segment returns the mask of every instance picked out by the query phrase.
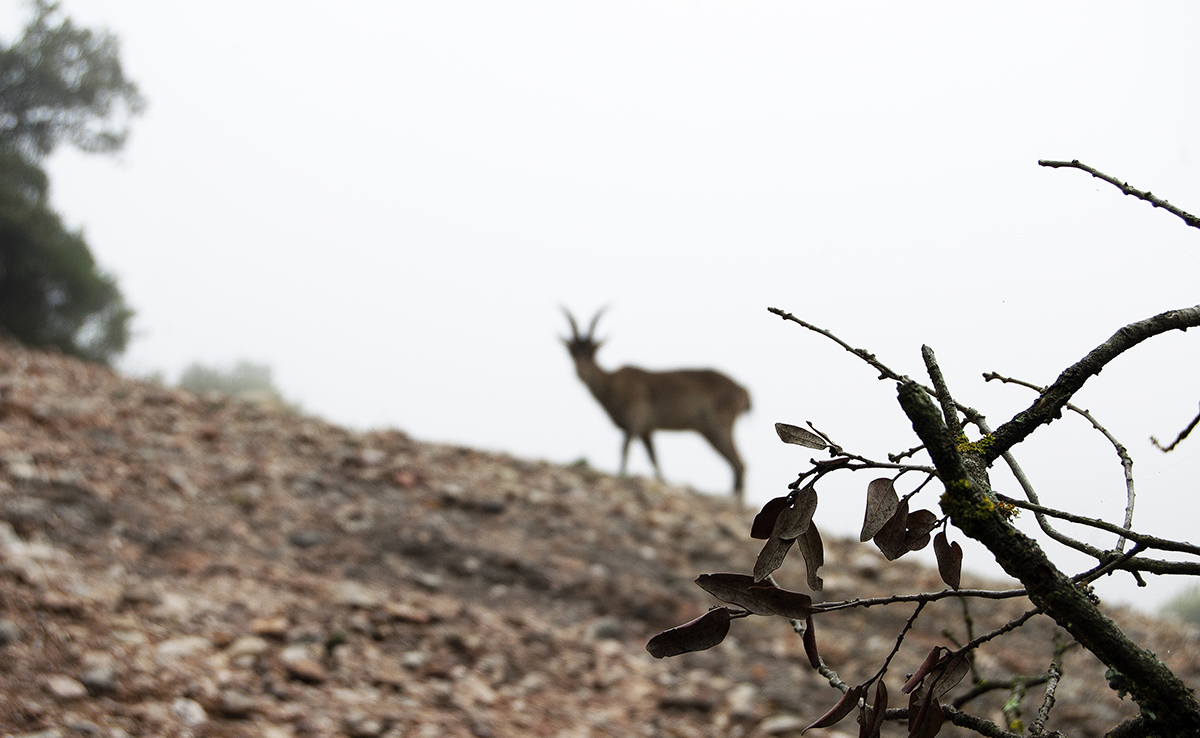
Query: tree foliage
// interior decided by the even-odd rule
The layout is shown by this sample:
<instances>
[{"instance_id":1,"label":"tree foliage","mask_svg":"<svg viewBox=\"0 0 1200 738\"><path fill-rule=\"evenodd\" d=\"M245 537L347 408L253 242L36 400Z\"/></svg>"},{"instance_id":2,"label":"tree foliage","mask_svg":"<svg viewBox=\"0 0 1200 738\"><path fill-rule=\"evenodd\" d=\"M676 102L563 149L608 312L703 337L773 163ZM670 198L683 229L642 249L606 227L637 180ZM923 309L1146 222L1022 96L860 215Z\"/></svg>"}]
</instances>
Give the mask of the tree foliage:
<instances>
[{"instance_id":1,"label":"tree foliage","mask_svg":"<svg viewBox=\"0 0 1200 738\"><path fill-rule=\"evenodd\" d=\"M299 405L287 402L280 391L274 385L271 367L243 360L228 369L207 366L199 363L193 363L183 371L178 382L179 387L198 394L203 394L215 391L235 397L264 403L277 408L299 412Z\"/></svg>"},{"instance_id":2,"label":"tree foliage","mask_svg":"<svg viewBox=\"0 0 1200 738\"><path fill-rule=\"evenodd\" d=\"M59 16L58 4L37 0L33 3L34 17L14 44L0 51L0 146L17 151L30 160L39 160L50 154L58 144L65 141L87 152L113 152L122 148L128 133L127 119L143 110L144 101L133 82L126 78L120 61L117 38L107 33L75 26L69 18Z\"/></svg>"},{"instance_id":3,"label":"tree foliage","mask_svg":"<svg viewBox=\"0 0 1200 738\"><path fill-rule=\"evenodd\" d=\"M70 20L59 16L57 5L39 0L33 4L34 17L13 45L0 49L0 329L29 346L50 346L91 361L106 362L125 349L132 312L126 305L114 278L99 269L80 231L70 231L49 204L49 181L39 162L61 142L69 143L89 152L114 152L123 145L128 131L122 120L140 111L144 104L135 86L122 72L115 37L74 26Z\"/></svg>"},{"instance_id":4,"label":"tree foliage","mask_svg":"<svg viewBox=\"0 0 1200 738\"><path fill-rule=\"evenodd\" d=\"M947 721L987 736L1014 738L1025 728L1019 707L1029 685L1045 684L1045 695L1026 733L1033 736L1063 735L1046 730L1067 647L1082 646L1106 666L1105 679L1121 697L1131 696L1141 714L1112 728L1111 736L1200 736L1200 705L1191 689L1154 654L1139 646L1107 616L1089 584L1101 576L1122 570L1140 581L1141 573L1200 575L1199 562L1158 559L1146 554L1155 549L1200 558L1200 547L1134 531L1133 464L1126 449L1087 412L1069 403L1073 395L1117 356L1163 333L1200 326L1200 306L1165 312L1124 326L1044 388L989 373L983 378L1032 387L1038 394L1030 406L993 430L980 412L956 401L942 374L932 348L922 347L929 386L893 371L873 355L780 309L770 312L835 341L879 372L879 379L896 382L898 401L921 443L880 460L852 453L810 424L810 430L780 423L776 428L782 441L828 452L830 459L816 460L790 486L791 493L767 502L752 523L751 536L766 541L750 574L702 574L695 583L726 604L693 621L656 635L646 647L657 658L710 648L721 642L739 619L754 615L786 618L802 639L810 664L843 694L811 727L829 727L857 712L860 738L876 736L885 720L906 720L909 738L933 738ZM867 483L861 541L872 541L889 561L932 544L946 590L839 602L814 602L812 595L781 589L771 577L793 549L799 550L808 572L808 588L818 593L822 587L817 570L824 562L814 518L820 482L827 476L865 470L888 473ZM1042 506L1035 489L1018 464L1012 450L1042 426L1059 419L1066 410L1083 416L1114 445L1122 463L1129 498L1124 521L1116 524ZM927 603L948 598L968 600L1027 597L1033 608L1004 626L962 644L936 645L898 691L908 697L906 707L889 709L888 667ZM858 685L847 685L820 656L814 623L822 614L837 610L915 602L914 610L878 671ZM1053 646L1054 659L1045 673L985 685L970 666L977 647L1002 637L1037 617L1049 617L1075 641ZM950 537L965 535L982 543L1022 588L1002 591L960 589L962 547ZM1052 540L1095 559L1095 566L1073 574L1062 571L1043 547L1015 524L1019 509L1031 510L1038 527ZM1041 166L1079 168L1181 218L1189 226L1200 227L1200 219L1078 162L1042 162ZM984 692L999 688L1013 690L1004 707L1006 727L961 709ZM1101 550L1051 525L1053 518L1115 534L1113 547ZM1027 499L1008 498L992 489L989 467L1001 459L1012 471ZM937 493L941 514L916 505L920 499ZM965 694L950 695L969 672L974 675Z\"/></svg>"}]
</instances>

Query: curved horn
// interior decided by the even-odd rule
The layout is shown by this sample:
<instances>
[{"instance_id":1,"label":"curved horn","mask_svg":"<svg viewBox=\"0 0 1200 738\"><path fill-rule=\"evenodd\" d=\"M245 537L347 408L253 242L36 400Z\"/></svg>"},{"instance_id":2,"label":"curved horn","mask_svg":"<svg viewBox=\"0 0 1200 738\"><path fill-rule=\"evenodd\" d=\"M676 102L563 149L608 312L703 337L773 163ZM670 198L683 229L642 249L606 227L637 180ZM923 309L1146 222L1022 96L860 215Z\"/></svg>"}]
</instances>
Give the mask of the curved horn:
<instances>
[{"instance_id":1,"label":"curved horn","mask_svg":"<svg viewBox=\"0 0 1200 738\"><path fill-rule=\"evenodd\" d=\"M572 331L572 338L576 340L580 338L576 321L568 310L564 306L560 306L568 320Z\"/></svg>"},{"instance_id":2,"label":"curved horn","mask_svg":"<svg viewBox=\"0 0 1200 738\"><path fill-rule=\"evenodd\" d=\"M594 337L594 331L600 317L607 308L607 304L599 310L593 318L590 324L586 337L590 339Z\"/></svg>"}]
</instances>

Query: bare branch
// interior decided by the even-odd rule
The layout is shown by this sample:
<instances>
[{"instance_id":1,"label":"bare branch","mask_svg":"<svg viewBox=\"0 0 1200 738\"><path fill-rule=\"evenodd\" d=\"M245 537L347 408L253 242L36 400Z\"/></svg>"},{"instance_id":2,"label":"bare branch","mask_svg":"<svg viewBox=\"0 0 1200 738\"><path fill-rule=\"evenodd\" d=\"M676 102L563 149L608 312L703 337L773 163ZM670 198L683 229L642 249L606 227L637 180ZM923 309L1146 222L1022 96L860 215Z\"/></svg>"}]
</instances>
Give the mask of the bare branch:
<instances>
[{"instance_id":1,"label":"bare branch","mask_svg":"<svg viewBox=\"0 0 1200 738\"><path fill-rule=\"evenodd\" d=\"M891 662L899 650L907 633L912 627L923 609L927 603L926 601L920 601L898 635L892 650L886 658L882 666L873 677L865 683L870 684L881 678L886 672Z\"/></svg>"},{"instance_id":2,"label":"bare branch","mask_svg":"<svg viewBox=\"0 0 1200 738\"><path fill-rule=\"evenodd\" d=\"M1083 417L1113 445L1124 471L1127 495L1127 502L1124 523L1124 528L1131 528L1136 498L1133 473L1133 461L1126 448L1086 410L1078 407L1070 403L1066 403L1065 407ZM1022 380L1005 377L993 372L983 374L984 381L998 380L1005 383L1013 383L1033 389L1041 394L1047 389ZM1120 538L1114 548L1119 551L1124 549L1124 538ZM1032 499L1036 504L1039 500Z\"/></svg>"},{"instance_id":3,"label":"bare branch","mask_svg":"<svg viewBox=\"0 0 1200 738\"><path fill-rule=\"evenodd\" d=\"M1056 643L1054 658L1045 676L1047 684L1042 703L1034 720L1029 727L1030 736L1039 736L1044 734L1044 727L1055 702L1055 693L1062 674L1062 663L1065 652L1078 644L1074 641L1066 644Z\"/></svg>"},{"instance_id":4,"label":"bare branch","mask_svg":"<svg viewBox=\"0 0 1200 738\"><path fill-rule=\"evenodd\" d=\"M941 706L944 715L948 721L960 727L966 728L988 738L1024 738L1019 734L1005 730L989 720L966 713L950 705ZM908 720L909 715L909 708L889 708L885 714L885 720L898 721Z\"/></svg>"},{"instance_id":5,"label":"bare branch","mask_svg":"<svg viewBox=\"0 0 1200 738\"><path fill-rule=\"evenodd\" d=\"M1168 447L1163 448L1155 437L1151 437L1151 444L1165 453L1172 451L1179 443L1183 441L1200 422L1200 414L1199 413Z\"/></svg>"},{"instance_id":6,"label":"bare branch","mask_svg":"<svg viewBox=\"0 0 1200 738\"><path fill-rule=\"evenodd\" d=\"M856 349L827 330L818 327L800 319L787 312L777 308L769 307L768 311L787 321L794 322L833 341L849 352L855 355L880 372L879 380L890 379L899 381L904 378L879 361L874 355L863 349Z\"/></svg>"},{"instance_id":7,"label":"bare branch","mask_svg":"<svg viewBox=\"0 0 1200 738\"><path fill-rule=\"evenodd\" d=\"M946 491L940 503L956 527L985 545L1005 571L1025 584L1031 600L1100 660L1128 678L1131 695L1145 714L1154 715L1163 730L1185 733L1200 730L1200 704L1190 689L1153 654L1138 647L1090 600L1091 595L1059 570L1036 542L1012 526L995 505L992 491L968 475L953 441L928 393L910 381L898 384L898 400L937 467ZM1200 307L1189 311L1176 311L1123 329L1082 363L1082 369L1068 369L1029 411L1019 414L995 432L994 458L1058 412L1074 390L1118 353L1158 332L1187 325L1182 315L1191 313L1190 320L1200 320Z\"/></svg>"},{"instance_id":8,"label":"bare branch","mask_svg":"<svg viewBox=\"0 0 1200 738\"><path fill-rule=\"evenodd\" d=\"M1150 536L1097 519L1090 518L997 494L997 499L1016 507L1083 525L1118 534L1141 545L1145 548L1179 552L1200 555L1200 547L1186 542L1182 542Z\"/></svg>"},{"instance_id":9,"label":"bare branch","mask_svg":"<svg viewBox=\"0 0 1200 738\"><path fill-rule=\"evenodd\" d=\"M965 645L956 650L955 653L967 653L982 644L999 636L1014 630L1022 625L1034 616L1043 612L1042 607L1036 607L1027 611L1017 618L990 632L973 639Z\"/></svg>"},{"instance_id":10,"label":"bare branch","mask_svg":"<svg viewBox=\"0 0 1200 738\"><path fill-rule=\"evenodd\" d=\"M1045 167L1056 168L1075 168L1086 172L1113 185L1121 190L1123 194L1136 197L1149 203L1155 207L1162 208L1182 219L1188 226L1200 228L1200 219L1184 211L1153 195L1149 192L1144 192L1099 171L1076 160L1068 162L1064 161L1039 160L1038 164Z\"/></svg>"},{"instance_id":11,"label":"bare branch","mask_svg":"<svg viewBox=\"0 0 1200 738\"><path fill-rule=\"evenodd\" d=\"M1130 324L1120 329L1081 360L1065 370L1051 386L1046 389L1032 406L998 428L993 435L993 441L983 458L989 463L1026 438L1038 427L1060 417L1064 406L1089 378L1098 373L1109 363L1125 351L1150 338L1166 332L1200 326L1200 305L1189 308L1168 311L1144 320Z\"/></svg>"},{"instance_id":12,"label":"bare branch","mask_svg":"<svg viewBox=\"0 0 1200 738\"><path fill-rule=\"evenodd\" d=\"M936 592L900 595L875 598L857 598L852 600L823 603L813 606L822 612L833 611L858 607L867 607L905 602L931 602L951 597L971 597L985 599L1007 599L1026 596L1027 592L1023 589L999 590L959 590L947 589Z\"/></svg>"},{"instance_id":13,"label":"bare branch","mask_svg":"<svg viewBox=\"0 0 1200 738\"><path fill-rule=\"evenodd\" d=\"M922 355L935 391L935 395L942 409L945 422L952 436L957 438L963 435L955 404L932 349L926 345L922 345Z\"/></svg>"}]
</instances>

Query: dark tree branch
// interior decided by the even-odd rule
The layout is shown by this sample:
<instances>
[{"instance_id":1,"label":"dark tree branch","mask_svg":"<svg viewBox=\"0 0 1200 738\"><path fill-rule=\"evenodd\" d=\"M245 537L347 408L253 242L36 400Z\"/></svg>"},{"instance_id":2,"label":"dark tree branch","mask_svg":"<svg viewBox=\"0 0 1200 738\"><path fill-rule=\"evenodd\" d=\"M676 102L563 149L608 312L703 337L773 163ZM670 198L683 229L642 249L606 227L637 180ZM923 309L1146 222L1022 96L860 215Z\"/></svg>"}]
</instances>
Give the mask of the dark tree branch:
<instances>
[{"instance_id":1,"label":"dark tree branch","mask_svg":"<svg viewBox=\"0 0 1200 738\"><path fill-rule=\"evenodd\" d=\"M1145 535L1101 520L1089 518L997 494L997 499L1019 508L1062 519L1066 521L1089 526L1114 533L1140 544L1145 548L1195 554L1200 556L1200 547L1186 542L1181 542Z\"/></svg>"},{"instance_id":2,"label":"dark tree branch","mask_svg":"<svg viewBox=\"0 0 1200 738\"><path fill-rule=\"evenodd\" d=\"M1156 207L1162 208L1182 219L1188 226L1200 228L1200 219L1184 211L1153 195L1149 192L1144 192L1099 171L1076 160L1068 162L1064 161L1039 160L1038 164L1045 167L1056 168L1075 168L1086 172L1115 186L1125 194L1145 201Z\"/></svg>"},{"instance_id":3,"label":"dark tree branch","mask_svg":"<svg viewBox=\"0 0 1200 738\"><path fill-rule=\"evenodd\" d=\"M1170 452L1191 433L1200 422L1200 414L1197 415L1182 432L1181 431L1175 440L1168 446L1164 448L1155 437L1151 437L1151 444L1165 453Z\"/></svg>"},{"instance_id":4,"label":"dark tree branch","mask_svg":"<svg viewBox=\"0 0 1200 738\"><path fill-rule=\"evenodd\" d=\"M1125 351L1150 338L1172 330L1183 330L1200 325L1200 305L1189 308L1169 311L1125 326L1075 364L1063 371L1058 378L1030 407L996 429L992 442L983 454L984 462L990 463L1012 447L1026 438L1038 427L1061 417L1062 409L1087 380L1098 373L1110 362Z\"/></svg>"},{"instance_id":5,"label":"dark tree branch","mask_svg":"<svg viewBox=\"0 0 1200 738\"><path fill-rule=\"evenodd\" d=\"M1118 441L1113 435L1094 418L1088 410L1082 409L1070 403L1066 403L1065 407L1085 419L1112 444L1119 458L1124 471L1127 495L1127 502L1124 521L1124 528L1131 528L1136 498L1133 471L1133 461L1125 446ZM985 381L998 380L1005 383L1011 383L1030 388L1040 393L1044 393L1047 389L1022 380L1002 376L994 372L982 374ZM1115 548L1119 551L1124 549L1124 538L1120 538Z\"/></svg>"},{"instance_id":6,"label":"dark tree branch","mask_svg":"<svg viewBox=\"0 0 1200 738\"><path fill-rule=\"evenodd\" d=\"M1145 715L1151 716L1163 730L1175 735L1200 735L1200 706L1191 690L1150 652L1136 646L1091 600L1088 592L1078 586L1052 563L1038 543L1012 526L996 506L994 494L968 475L954 442L937 409L924 390L911 381L899 382L898 399L934 462L946 490L940 503L956 527L988 547L1004 570L1024 584L1032 601L1101 661L1124 676L1130 693ZM1100 357L1077 373L1064 372L1069 381L1055 383L1075 388L1121 351L1158 332L1180 326L1174 312L1151 320L1151 327L1139 330L1138 324L1122 330L1100 349ZM1052 407L1059 410L1070 394L1054 394L1054 386L1025 415L1036 415ZM1021 416L998 429L995 436L1000 437L1006 426L1020 425ZM1045 420L1035 422L1036 416L1020 438L1024 437ZM1193 309L1193 319L1200 316L1200 309Z\"/></svg>"},{"instance_id":7,"label":"dark tree branch","mask_svg":"<svg viewBox=\"0 0 1200 738\"><path fill-rule=\"evenodd\" d=\"M966 713L950 705L942 705L943 714L948 721L954 724L974 731L987 738L1024 738L1019 734L1005 730L989 720ZM909 720L909 708L890 708L884 713L885 720L898 721Z\"/></svg>"},{"instance_id":8,"label":"dark tree branch","mask_svg":"<svg viewBox=\"0 0 1200 738\"><path fill-rule=\"evenodd\" d=\"M959 590L947 589L936 592L886 596L875 598L857 598L852 600L820 603L813 606L817 611L826 612L860 607L867 608L872 606L885 605L906 602L930 602L953 597L971 597L983 599L1007 599L1026 596L1026 589L996 590Z\"/></svg>"}]
</instances>

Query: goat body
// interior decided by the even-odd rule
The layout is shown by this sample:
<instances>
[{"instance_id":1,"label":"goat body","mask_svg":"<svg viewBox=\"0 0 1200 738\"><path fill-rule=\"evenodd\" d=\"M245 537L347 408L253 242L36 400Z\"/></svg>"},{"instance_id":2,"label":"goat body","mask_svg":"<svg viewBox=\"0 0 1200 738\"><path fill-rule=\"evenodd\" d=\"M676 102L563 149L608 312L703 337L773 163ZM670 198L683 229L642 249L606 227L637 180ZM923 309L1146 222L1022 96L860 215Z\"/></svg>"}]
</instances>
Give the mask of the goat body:
<instances>
[{"instance_id":1,"label":"goat body","mask_svg":"<svg viewBox=\"0 0 1200 738\"><path fill-rule=\"evenodd\" d=\"M645 447L658 478L662 478L652 441L654 430L692 430L701 434L730 464L734 473L734 494L740 501L743 491L744 467L733 441L733 428L738 416L750 408L749 392L730 378L714 370L702 369L655 372L629 366L608 373L595 362L595 355L602 342L594 340L593 334L599 314L592 321L587 334L581 335L572 316L566 313L572 329L572 338L564 341L574 361L578 375L617 426L624 432L621 460L621 475L626 471L629 444L638 437Z\"/></svg>"}]
</instances>

